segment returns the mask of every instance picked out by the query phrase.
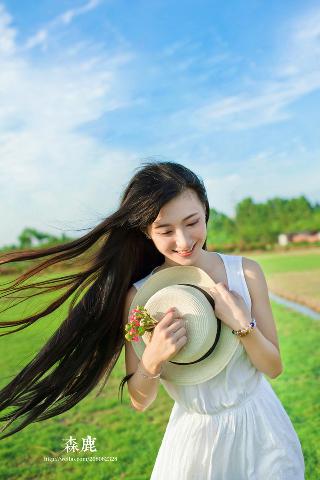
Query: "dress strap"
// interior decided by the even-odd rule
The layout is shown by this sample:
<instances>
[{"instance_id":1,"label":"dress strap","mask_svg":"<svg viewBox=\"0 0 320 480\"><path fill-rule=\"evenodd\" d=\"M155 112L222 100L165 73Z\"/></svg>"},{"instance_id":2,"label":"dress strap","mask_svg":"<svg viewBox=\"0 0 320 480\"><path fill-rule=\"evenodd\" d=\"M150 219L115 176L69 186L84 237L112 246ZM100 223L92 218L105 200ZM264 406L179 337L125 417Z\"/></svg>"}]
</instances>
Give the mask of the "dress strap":
<instances>
[{"instance_id":1,"label":"dress strap","mask_svg":"<svg viewBox=\"0 0 320 480\"><path fill-rule=\"evenodd\" d=\"M216 252L221 258L223 262L225 267L229 290L233 290L243 297L249 309L251 310L251 299L247 284L245 278L242 261L243 256L233 255L229 255L223 254Z\"/></svg>"}]
</instances>

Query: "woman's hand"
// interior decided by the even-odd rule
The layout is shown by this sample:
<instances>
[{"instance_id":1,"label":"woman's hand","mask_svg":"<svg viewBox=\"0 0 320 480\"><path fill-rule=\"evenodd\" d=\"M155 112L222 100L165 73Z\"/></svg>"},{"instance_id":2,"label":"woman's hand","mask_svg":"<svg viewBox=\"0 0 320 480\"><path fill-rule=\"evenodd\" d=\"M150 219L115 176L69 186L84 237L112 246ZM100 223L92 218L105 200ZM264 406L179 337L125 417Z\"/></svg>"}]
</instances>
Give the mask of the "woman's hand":
<instances>
[{"instance_id":1,"label":"woman's hand","mask_svg":"<svg viewBox=\"0 0 320 480\"><path fill-rule=\"evenodd\" d=\"M241 295L234 291L230 291L224 283L220 282L210 289L206 289L215 301L215 315L231 329L236 330L244 328L252 321L250 312L244 300Z\"/></svg>"},{"instance_id":2,"label":"woman's hand","mask_svg":"<svg viewBox=\"0 0 320 480\"><path fill-rule=\"evenodd\" d=\"M164 316L155 327L152 332L151 338L146 347L145 351L145 355L149 356L155 362L160 364L173 358L178 352L187 342L187 332L185 326L185 322L181 317L177 309L173 307L168 310Z\"/></svg>"},{"instance_id":3,"label":"woman's hand","mask_svg":"<svg viewBox=\"0 0 320 480\"><path fill-rule=\"evenodd\" d=\"M168 310L164 316L155 327L153 331L150 339L146 346L144 354L144 358L148 361L158 366L174 357L178 352L187 342L187 332L185 326L185 322L174 307ZM250 312L244 300L241 295L234 291L229 291L225 284L220 282L216 284L212 289L204 288L211 295L215 302L215 315L231 329L236 330L246 327L252 321Z\"/></svg>"}]
</instances>

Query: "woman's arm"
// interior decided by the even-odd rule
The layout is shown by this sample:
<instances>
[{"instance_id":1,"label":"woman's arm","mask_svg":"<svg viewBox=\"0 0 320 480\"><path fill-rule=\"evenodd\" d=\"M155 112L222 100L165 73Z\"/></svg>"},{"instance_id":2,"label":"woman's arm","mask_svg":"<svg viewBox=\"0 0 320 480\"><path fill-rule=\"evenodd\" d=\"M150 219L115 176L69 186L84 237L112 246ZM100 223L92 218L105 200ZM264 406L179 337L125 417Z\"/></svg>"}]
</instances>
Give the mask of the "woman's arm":
<instances>
[{"instance_id":1,"label":"woman's arm","mask_svg":"<svg viewBox=\"0 0 320 480\"><path fill-rule=\"evenodd\" d=\"M249 357L256 368L266 374L271 378L275 378L281 374L283 369L276 327L271 308L266 280L262 270L258 263L243 256L243 270L252 302L251 315L256 321L256 327L247 335L239 338L247 352ZM248 322L240 321L239 329L244 328Z\"/></svg>"},{"instance_id":2,"label":"woman's arm","mask_svg":"<svg viewBox=\"0 0 320 480\"><path fill-rule=\"evenodd\" d=\"M135 352L131 343L125 340L125 352L126 374L133 373L135 374L128 380L128 390L132 406L139 411L143 411L151 405L157 396L159 384L159 378L153 379L148 379L136 371L140 363L140 365L142 370L148 375L154 376L160 372L161 365L155 363L148 355L149 351L147 346L144 351L141 361L140 361ZM123 320L124 326L128 321L128 317L129 309L136 292L135 286L131 288L128 292L125 305Z\"/></svg>"}]
</instances>

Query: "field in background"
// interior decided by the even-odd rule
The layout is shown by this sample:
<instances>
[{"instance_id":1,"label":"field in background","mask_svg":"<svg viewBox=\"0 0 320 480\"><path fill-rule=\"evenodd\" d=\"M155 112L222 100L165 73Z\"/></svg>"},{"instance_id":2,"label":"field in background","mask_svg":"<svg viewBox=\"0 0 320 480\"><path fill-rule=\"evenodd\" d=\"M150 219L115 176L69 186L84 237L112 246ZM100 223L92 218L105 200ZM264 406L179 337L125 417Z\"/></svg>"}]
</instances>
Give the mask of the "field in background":
<instances>
[{"instance_id":1,"label":"field in background","mask_svg":"<svg viewBox=\"0 0 320 480\"><path fill-rule=\"evenodd\" d=\"M161 385L156 401L145 413L135 412L131 407L126 389L122 406L117 398L118 386L125 373L123 352L111 375L110 380L99 397L95 398L98 389L88 395L82 402L60 416L41 422L32 424L20 432L0 442L0 479L13 479L80 480L88 478L95 480L116 480L120 479L145 480L149 478L163 436L173 403ZM318 436L319 423L317 384L319 376L319 366L315 356L319 343L319 323L273 303L273 309L277 324L284 371L277 379L268 379L276 392L290 417L302 444L306 466L306 480L317 480L320 476ZM0 388L4 387L30 360L65 317L67 307L63 307L53 315L22 331L0 338ZM74 462L48 463L43 461L43 456L62 454L66 439L73 435L81 446L81 439L90 435L95 438L96 453L72 453L69 457L92 456L117 456L117 462ZM270 276L290 272L317 270L318 254L303 258L286 256L282 258L271 255L256 257L270 281ZM27 310L22 304L14 314L14 318L24 315L32 308L30 303ZM8 318L8 314L1 314L1 320Z\"/></svg>"},{"instance_id":2,"label":"field in background","mask_svg":"<svg viewBox=\"0 0 320 480\"><path fill-rule=\"evenodd\" d=\"M269 289L274 293L307 306L319 312L320 312L320 248L314 249L291 251L280 253L253 254L249 253L244 255L259 262L266 276Z\"/></svg>"}]
</instances>

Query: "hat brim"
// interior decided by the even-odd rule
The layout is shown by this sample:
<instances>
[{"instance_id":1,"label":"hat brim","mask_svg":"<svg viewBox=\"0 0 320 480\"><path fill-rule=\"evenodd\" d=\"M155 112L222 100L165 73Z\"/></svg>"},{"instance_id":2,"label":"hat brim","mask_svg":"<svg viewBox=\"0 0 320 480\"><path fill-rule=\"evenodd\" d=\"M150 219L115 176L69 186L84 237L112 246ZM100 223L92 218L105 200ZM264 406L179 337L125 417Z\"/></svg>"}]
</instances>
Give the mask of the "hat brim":
<instances>
[{"instance_id":1,"label":"hat brim","mask_svg":"<svg viewBox=\"0 0 320 480\"><path fill-rule=\"evenodd\" d=\"M205 359L195 364L189 365L178 365L168 362L164 362L160 379L180 385L192 385L202 383L212 378L222 371L224 367L228 364L241 342L237 336L233 334L231 329L223 322L221 322L221 330L219 340L213 352ZM145 305L149 298L162 288L180 283L191 284L201 287L209 288L213 287L215 283L208 274L198 267L190 266L178 266L176 267L170 267L157 272L150 276L142 286L138 290L132 301L129 312L138 305ZM146 347L145 343L140 336L138 341L132 343L135 352L140 360Z\"/></svg>"}]
</instances>

